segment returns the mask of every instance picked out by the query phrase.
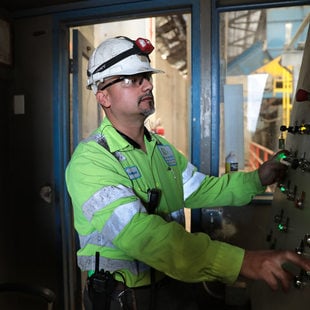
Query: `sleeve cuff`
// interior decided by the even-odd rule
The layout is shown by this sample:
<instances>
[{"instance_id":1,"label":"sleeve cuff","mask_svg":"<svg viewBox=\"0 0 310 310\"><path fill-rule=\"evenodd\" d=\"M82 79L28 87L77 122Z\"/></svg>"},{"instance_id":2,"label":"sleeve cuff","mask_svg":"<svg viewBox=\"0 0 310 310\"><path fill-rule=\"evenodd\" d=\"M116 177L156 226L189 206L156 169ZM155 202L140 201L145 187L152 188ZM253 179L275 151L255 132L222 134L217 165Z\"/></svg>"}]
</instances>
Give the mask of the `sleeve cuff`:
<instances>
[{"instance_id":1,"label":"sleeve cuff","mask_svg":"<svg viewBox=\"0 0 310 310\"><path fill-rule=\"evenodd\" d=\"M261 193L265 192L266 188L266 186L263 186L259 177L258 170L253 170L255 171L248 172L245 174L245 178L244 180L245 184L249 184L253 183L253 177L254 175L255 185L255 189L259 195L259 193Z\"/></svg>"},{"instance_id":2,"label":"sleeve cuff","mask_svg":"<svg viewBox=\"0 0 310 310\"><path fill-rule=\"evenodd\" d=\"M215 270L218 270L219 276L223 282L229 284L233 284L237 279L239 275L241 268L244 256L245 250L241 248L227 243L219 242L218 250L214 264Z\"/></svg>"}]
</instances>

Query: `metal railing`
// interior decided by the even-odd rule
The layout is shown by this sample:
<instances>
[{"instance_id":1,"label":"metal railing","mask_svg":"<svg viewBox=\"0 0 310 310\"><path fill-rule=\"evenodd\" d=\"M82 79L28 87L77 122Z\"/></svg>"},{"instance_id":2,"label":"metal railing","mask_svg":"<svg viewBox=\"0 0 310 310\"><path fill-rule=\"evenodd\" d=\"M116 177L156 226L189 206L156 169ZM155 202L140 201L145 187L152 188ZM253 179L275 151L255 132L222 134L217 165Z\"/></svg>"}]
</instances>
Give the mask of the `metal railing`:
<instances>
[{"instance_id":1,"label":"metal railing","mask_svg":"<svg viewBox=\"0 0 310 310\"><path fill-rule=\"evenodd\" d=\"M254 169L258 168L261 164L269 159L274 153L275 152L263 146L252 141L250 143L250 149L249 164L252 169Z\"/></svg>"}]
</instances>

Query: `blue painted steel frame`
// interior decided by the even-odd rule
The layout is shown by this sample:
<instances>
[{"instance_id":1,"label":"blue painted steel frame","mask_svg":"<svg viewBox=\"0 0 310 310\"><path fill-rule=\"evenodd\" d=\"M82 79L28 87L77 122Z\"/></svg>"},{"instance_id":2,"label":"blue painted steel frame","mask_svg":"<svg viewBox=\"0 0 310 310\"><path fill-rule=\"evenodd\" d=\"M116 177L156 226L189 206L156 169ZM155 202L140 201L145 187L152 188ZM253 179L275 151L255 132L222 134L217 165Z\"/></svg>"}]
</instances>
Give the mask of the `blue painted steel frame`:
<instances>
[{"instance_id":1,"label":"blue painted steel frame","mask_svg":"<svg viewBox=\"0 0 310 310\"><path fill-rule=\"evenodd\" d=\"M248 10L257 9L282 7L291 6L305 5L309 5L309 0L282 0L278 1L274 0L268 1L268 0L263 3L255 3L255 1L250 1L246 4L234 4L233 5L232 0L230 5L215 5L216 10L220 12L221 11L229 11L244 10ZM216 2L221 2L221 0L220 0ZM238 1L239 0L234 1L237 3ZM213 2L217 0L212 0Z\"/></svg>"},{"instance_id":2,"label":"blue painted steel frame","mask_svg":"<svg viewBox=\"0 0 310 310\"><path fill-rule=\"evenodd\" d=\"M216 1L212 0L212 20L211 25L212 29L211 44L212 48L211 59L211 118L211 151L210 174L214 176L218 176L219 169L220 147L220 86L220 60L219 37L219 13L216 9Z\"/></svg>"},{"instance_id":3,"label":"blue painted steel frame","mask_svg":"<svg viewBox=\"0 0 310 310\"><path fill-rule=\"evenodd\" d=\"M65 42L66 37L64 32L57 21L53 21L53 29L57 29L57 33L53 31L53 135L54 157L54 179L55 201L55 207L57 211L56 219L59 233L57 238L58 243L62 245L62 255L58 258L63 267L63 295L58 298L63 301L64 310L72 309L72 296L73 292L69 290L69 284L73 277L70 269L70 265L75 260L72 260L72 212L69 197L65 185L65 168L68 161L69 148L70 144L69 138L70 134L70 118L68 104L69 99L67 95L68 89L68 79L69 65L68 61L69 57L68 48L62 48Z\"/></svg>"},{"instance_id":4,"label":"blue painted steel frame","mask_svg":"<svg viewBox=\"0 0 310 310\"><path fill-rule=\"evenodd\" d=\"M74 61L72 66L73 66L72 88L74 90L72 94L72 101L73 107L72 105L73 128L75 128L75 130L76 134L73 135L73 139L72 143L74 148L76 147L79 141L80 135L79 108L78 104L77 106L79 96L78 89L78 85L79 81L78 74L75 74L75 71L79 69L78 59L79 51L80 45L79 47L78 33L77 31L73 31L72 46L73 44L73 57ZM76 55L77 59L74 58Z\"/></svg>"}]
</instances>

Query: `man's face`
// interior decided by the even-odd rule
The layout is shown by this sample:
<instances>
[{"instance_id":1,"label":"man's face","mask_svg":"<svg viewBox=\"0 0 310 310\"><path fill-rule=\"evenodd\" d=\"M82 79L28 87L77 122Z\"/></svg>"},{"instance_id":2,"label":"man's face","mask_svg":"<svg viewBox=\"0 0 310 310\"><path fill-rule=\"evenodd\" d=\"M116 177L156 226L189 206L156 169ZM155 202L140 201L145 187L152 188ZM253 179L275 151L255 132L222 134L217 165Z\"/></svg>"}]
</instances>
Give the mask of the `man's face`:
<instances>
[{"instance_id":1,"label":"man's face","mask_svg":"<svg viewBox=\"0 0 310 310\"><path fill-rule=\"evenodd\" d=\"M154 100L152 92L153 88L153 85L150 73L143 73L130 76L120 76L109 79L99 86L99 90L98 93L102 92L105 97L105 102L102 104L99 100L99 102L104 108L108 117L111 112L114 117L121 116L121 115L130 117L139 116L145 118L154 113L155 109L154 104Z\"/></svg>"}]
</instances>

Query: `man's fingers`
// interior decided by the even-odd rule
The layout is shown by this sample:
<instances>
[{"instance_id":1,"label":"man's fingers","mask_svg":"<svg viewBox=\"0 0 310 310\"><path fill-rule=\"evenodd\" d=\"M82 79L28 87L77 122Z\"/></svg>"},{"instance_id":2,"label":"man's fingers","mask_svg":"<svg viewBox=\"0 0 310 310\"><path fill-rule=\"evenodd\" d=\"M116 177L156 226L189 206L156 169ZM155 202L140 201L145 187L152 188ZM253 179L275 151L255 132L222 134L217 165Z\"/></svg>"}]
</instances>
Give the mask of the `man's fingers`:
<instances>
[{"instance_id":1,"label":"man's fingers","mask_svg":"<svg viewBox=\"0 0 310 310\"><path fill-rule=\"evenodd\" d=\"M277 277L273 274L275 273L270 272L264 279L265 281L272 290L276 291L278 288L278 282Z\"/></svg>"},{"instance_id":2,"label":"man's fingers","mask_svg":"<svg viewBox=\"0 0 310 310\"><path fill-rule=\"evenodd\" d=\"M310 260L295 253L295 252L286 250L288 251L246 251L245 254L243 264L240 272L242 275L251 279L259 280L263 280L269 285L272 290L277 290L281 284L283 291L288 291L293 283L294 276L297 275L290 272L283 267L287 263L291 263L296 266L306 271L310 271Z\"/></svg>"},{"instance_id":3,"label":"man's fingers","mask_svg":"<svg viewBox=\"0 0 310 310\"><path fill-rule=\"evenodd\" d=\"M306 258L301 255L299 255L291 251L286 251L285 255L287 259L296 265L300 267L306 271L310 271L310 260Z\"/></svg>"}]
</instances>

